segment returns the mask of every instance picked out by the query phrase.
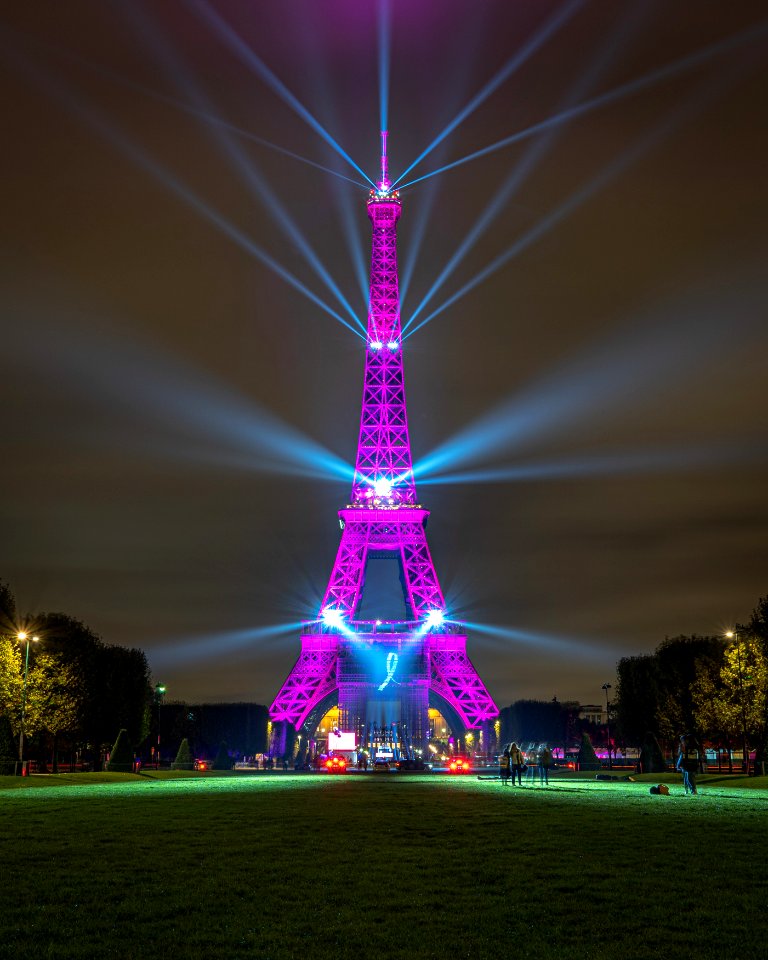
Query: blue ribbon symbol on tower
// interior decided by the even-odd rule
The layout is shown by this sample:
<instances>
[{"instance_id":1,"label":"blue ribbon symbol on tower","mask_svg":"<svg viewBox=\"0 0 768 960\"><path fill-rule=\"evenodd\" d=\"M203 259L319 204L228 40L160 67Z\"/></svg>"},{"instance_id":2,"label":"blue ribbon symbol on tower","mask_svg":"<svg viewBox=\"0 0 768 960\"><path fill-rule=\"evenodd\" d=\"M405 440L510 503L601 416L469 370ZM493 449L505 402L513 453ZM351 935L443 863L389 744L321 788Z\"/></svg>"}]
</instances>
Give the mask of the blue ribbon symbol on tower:
<instances>
[{"instance_id":1,"label":"blue ribbon symbol on tower","mask_svg":"<svg viewBox=\"0 0 768 960\"><path fill-rule=\"evenodd\" d=\"M383 691L393 679L399 660L398 654L391 652L387 655L386 664L387 676L379 686L377 691Z\"/></svg>"}]
</instances>

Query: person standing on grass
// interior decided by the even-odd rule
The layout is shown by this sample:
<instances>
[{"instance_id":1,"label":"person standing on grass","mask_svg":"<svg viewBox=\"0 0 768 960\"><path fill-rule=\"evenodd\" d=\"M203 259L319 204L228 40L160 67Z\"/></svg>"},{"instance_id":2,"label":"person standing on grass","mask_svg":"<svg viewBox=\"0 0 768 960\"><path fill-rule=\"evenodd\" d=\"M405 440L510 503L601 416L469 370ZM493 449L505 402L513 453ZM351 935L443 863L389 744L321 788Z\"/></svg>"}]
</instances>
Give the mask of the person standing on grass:
<instances>
[{"instance_id":1,"label":"person standing on grass","mask_svg":"<svg viewBox=\"0 0 768 960\"><path fill-rule=\"evenodd\" d=\"M508 748L505 748L499 759L500 775L501 782L504 786L508 785L510 773L510 753Z\"/></svg>"},{"instance_id":2,"label":"person standing on grass","mask_svg":"<svg viewBox=\"0 0 768 960\"><path fill-rule=\"evenodd\" d=\"M538 760L539 782L542 784L548 785L548 773L552 763L552 753L548 746L545 743L539 754Z\"/></svg>"},{"instance_id":3,"label":"person standing on grass","mask_svg":"<svg viewBox=\"0 0 768 960\"><path fill-rule=\"evenodd\" d=\"M514 786L516 781L518 786L522 786L522 771L525 764L524 756L522 751L515 741L510 746L510 759L512 775L512 782Z\"/></svg>"},{"instance_id":4,"label":"person standing on grass","mask_svg":"<svg viewBox=\"0 0 768 960\"><path fill-rule=\"evenodd\" d=\"M685 794L697 795L696 780L696 773L699 765L698 750L694 741L689 745L685 735L680 736L678 757L676 763L676 769L682 773Z\"/></svg>"},{"instance_id":5,"label":"person standing on grass","mask_svg":"<svg viewBox=\"0 0 768 960\"><path fill-rule=\"evenodd\" d=\"M537 754L535 750L526 752L524 761L526 768L526 783L534 784L536 777Z\"/></svg>"}]
</instances>

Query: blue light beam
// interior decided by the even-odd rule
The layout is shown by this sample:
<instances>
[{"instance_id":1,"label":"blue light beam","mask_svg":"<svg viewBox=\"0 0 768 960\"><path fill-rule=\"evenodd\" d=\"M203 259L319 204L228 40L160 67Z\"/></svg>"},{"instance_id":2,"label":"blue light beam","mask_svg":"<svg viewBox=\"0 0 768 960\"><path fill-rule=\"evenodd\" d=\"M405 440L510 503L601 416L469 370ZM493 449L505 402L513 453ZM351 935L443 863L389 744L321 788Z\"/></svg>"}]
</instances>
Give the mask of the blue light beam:
<instances>
[{"instance_id":1,"label":"blue light beam","mask_svg":"<svg viewBox=\"0 0 768 960\"><path fill-rule=\"evenodd\" d=\"M408 338L467 294L545 235L554 227L631 166L642 158L674 131L678 125L703 109L712 98L751 67L751 61L738 62L728 75L717 74L701 89L696 92L668 114L666 118L641 140L623 153L607 167L526 232L509 248L498 256L405 335L403 339Z\"/></svg>"},{"instance_id":2,"label":"blue light beam","mask_svg":"<svg viewBox=\"0 0 768 960\"><path fill-rule=\"evenodd\" d=\"M400 185L401 190L479 158L520 142L599 108L613 103L658 83L689 71L711 59L737 49L741 46L765 35L768 30L768 22L751 28L724 40L710 45L695 53L680 59L581 104L568 109L486 147L442 166L435 170Z\"/></svg>"},{"instance_id":3,"label":"blue light beam","mask_svg":"<svg viewBox=\"0 0 768 960\"><path fill-rule=\"evenodd\" d=\"M494 76L400 175L393 183L393 188L424 159L462 122L470 115L507 80L562 26L568 21L583 4L583 0L572 0L554 14Z\"/></svg>"},{"instance_id":4,"label":"blue light beam","mask_svg":"<svg viewBox=\"0 0 768 960\"><path fill-rule=\"evenodd\" d=\"M390 73L391 23L391 10L389 0L378 0L378 69L379 91L380 121L380 131L388 131L388 116Z\"/></svg>"},{"instance_id":5,"label":"blue light beam","mask_svg":"<svg viewBox=\"0 0 768 960\"><path fill-rule=\"evenodd\" d=\"M144 642L153 672L170 670L196 662L218 659L224 656L229 656L250 648L257 643L300 631L301 622L288 624L278 624L264 627L214 632L196 637L180 637Z\"/></svg>"},{"instance_id":6,"label":"blue light beam","mask_svg":"<svg viewBox=\"0 0 768 960\"><path fill-rule=\"evenodd\" d=\"M216 31L219 36L257 76L295 112L341 157L350 165L375 189L376 185L349 155L284 84L240 37L228 23L206 2L193 3L193 9Z\"/></svg>"},{"instance_id":7,"label":"blue light beam","mask_svg":"<svg viewBox=\"0 0 768 960\"><path fill-rule=\"evenodd\" d=\"M99 318L100 330L87 326L72 316L58 316L56 325L42 320L15 306L16 324L5 345L4 360L10 364L44 372L48 383L56 384L66 377L68 393L79 392L89 400L99 397L101 407L107 398L142 424L135 447L145 456L148 452L164 460L184 460L259 473L275 473L351 482L355 469L329 450L254 401L247 399L215 378L162 351L160 347L120 333L104 331L105 319ZM116 430L111 420L106 433L97 435L98 444L115 443L124 452L132 439L129 430Z\"/></svg>"},{"instance_id":8,"label":"blue light beam","mask_svg":"<svg viewBox=\"0 0 768 960\"><path fill-rule=\"evenodd\" d=\"M227 156L251 191L252 195L263 203L273 220L295 245L316 275L347 312L353 323L357 323L364 335L366 328L296 224L277 198L273 190L250 161L237 141L223 126L214 127L216 141L223 153ZM135 6L127 6L126 10L135 27L149 46L156 61L179 87L192 99L198 108L209 113L215 111L209 99L167 39L163 37L158 27Z\"/></svg>"},{"instance_id":9,"label":"blue light beam","mask_svg":"<svg viewBox=\"0 0 768 960\"><path fill-rule=\"evenodd\" d=\"M474 633L482 634L503 642L503 647L507 649L522 646L540 651L548 651L554 654L566 654L571 658L598 663L615 662L615 650L607 645L602 647L581 638L556 636L550 634L480 623L466 622L466 627Z\"/></svg>"},{"instance_id":10,"label":"blue light beam","mask_svg":"<svg viewBox=\"0 0 768 960\"><path fill-rule=\"evenodd\" d=\"M701 376L705 361L720 363L729 351L754 350L765 336L761 267L755 267L725 279L720 287L704 282L697 283L693 292L656 307L653 313L634 318L600 344L594 344L566 366L555 371L518 396L503 403L452 437L414 465L414 474L422 479L514 449L519 452L526 444L599 418L613 417L651 396L655 398L679 388L686 376Z\"/></svg>"},{"instance_id":11,"label":"blue light beam","mask_svg":"<svg viewBox=\"0 0 768 960\"><path fill-rule=\"evenodd\" d=\"M534 141L518 161L510 176L506 179L491 201L461 242L408 320L403 329L403 334L407 331L433 297L438 292L493 222L519 190L529 175L552 145L562 127L552 127L546 135ZM563 103L567 105L576 101L590 89L621 49L621 42L634 25L640 14L644 15L644 8L636 7L631 16L621 21L618 28L605 44L600 55L589 59L590 67L573 86L569 87Z\"/></svg>"},{"instance_id":12,"label":"blue light beam","mask_svg":"<svg viewBox=\"0 0 768 960\"><path fill-rule=\"evenodd\" d=\"M768 452L761 441L750 440L739 443L726 443L687 448L623 451L531 463L505 465L500 467L440 475L420 480L420 485L502 483L586 478L600 476L698 470L712 467L729 469L735 465L746 465L768 461Z\"/></svg>"},{"instance_id":13,"label":"blue light beam","mask_svg":"<svg viewBox=\"0 0 768 960\"><path fill-rule=\"evenodd\" d=\"M4 44L6 56L29 78L48 94L81 120L87 126L105 139L132 162L157 180L247 253L266 266L287 283L357 336L364 340L365 336L271 256L219 213L208 205L159 163L142 150L95 108L87 108L73 95L68 91L61 80L33 65L14 49Z\"/></svg>"}]
</instances>

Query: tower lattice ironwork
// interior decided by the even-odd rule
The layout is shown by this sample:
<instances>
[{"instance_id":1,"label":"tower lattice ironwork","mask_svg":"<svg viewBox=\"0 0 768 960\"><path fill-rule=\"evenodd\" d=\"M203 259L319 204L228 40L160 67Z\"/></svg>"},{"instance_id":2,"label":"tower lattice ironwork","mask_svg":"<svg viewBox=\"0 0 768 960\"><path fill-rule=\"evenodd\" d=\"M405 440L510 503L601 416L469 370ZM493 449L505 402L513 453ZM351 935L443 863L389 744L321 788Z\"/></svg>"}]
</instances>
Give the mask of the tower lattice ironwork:
<instances>
[{"instance_id":1,"label":"tower lattice ironwork","mask_svg":"<svg viewBox=\"0 0 768 960\"><path fill-rule=\"evenodd\" d=\"M365 369L361 422L350 504L339 511L342 535L334 567L316 619L303 625L300 656L270 708L272 726L289 724L311 737L323 712L338 702L342 727L361 736L366 728L396 723L404 733L401 739L424 749L429 734L428 707L437 708L460 738L497 717L498 710L467 654L464 625L449 619L426 539L425 523L430 513L418 503L413 470L406 409L399 300L396 231L402 208L398 192L391 189L387 174L386 134L382 134L382 175L377 190L371 190L366 206L373 230ZM359 620L368 564L372 558L397 559L406 613L404 620Z\"/></svg>"}]
</instances>

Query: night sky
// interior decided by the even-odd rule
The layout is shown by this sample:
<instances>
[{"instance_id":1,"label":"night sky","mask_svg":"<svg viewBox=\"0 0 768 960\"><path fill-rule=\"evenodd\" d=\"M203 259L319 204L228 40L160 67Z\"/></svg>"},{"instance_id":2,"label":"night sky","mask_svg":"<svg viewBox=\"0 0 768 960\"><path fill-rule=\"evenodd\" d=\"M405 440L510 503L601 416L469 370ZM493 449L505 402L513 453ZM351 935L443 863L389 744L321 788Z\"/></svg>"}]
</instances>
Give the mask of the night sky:
<instances>
[{"instance_id":1,"label":"night sky","mask_svg":"<svg viewBox=\"0 0 768 960\"><path fill-rule=\"evenodd\" d=\"M15 591L21 612L62 611L84 621L108 642L141 646L170 699L271 701L299 652L299 621L315 616L334 561L359 425L365 343L344 324L365 323L364 276L371 251L365 181L301 115L302 106L371 178L378 173L381 63L389 66L390 171L399 175L475 97L482 102L403 179L403 184L597 97L633 85L594 108L404 189L399 244L404 324L418 310L404 347L411 441L433 558L452 615L469 623L470 656L500 707L521 696L599 701L620 656L651 651L667 635L722 632L768 592L766 221L768 214L768 22L764 3L547 3L540 0L394 0L387 57L378 6L362 0L218 0L212 4L38 0L1 4L0 29L3 135L0 541L0 575Z\"/></svg>"}]
</instances>

